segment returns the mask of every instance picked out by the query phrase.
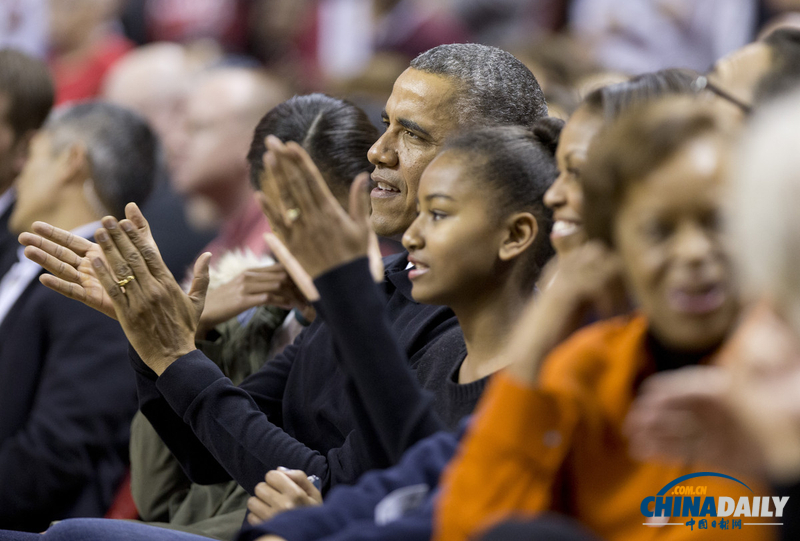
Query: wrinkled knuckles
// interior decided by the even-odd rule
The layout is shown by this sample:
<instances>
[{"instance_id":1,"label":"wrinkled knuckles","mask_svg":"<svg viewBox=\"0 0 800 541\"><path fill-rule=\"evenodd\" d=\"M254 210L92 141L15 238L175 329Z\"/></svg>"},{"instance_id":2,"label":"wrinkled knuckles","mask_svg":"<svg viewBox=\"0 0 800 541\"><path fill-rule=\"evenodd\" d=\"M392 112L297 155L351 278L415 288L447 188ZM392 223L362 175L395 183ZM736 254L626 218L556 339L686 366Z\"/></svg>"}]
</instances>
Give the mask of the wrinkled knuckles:
<instances>
[{"instance_id":1,"label":"wrinkled knuckles","mask_svg":"<svg viewBox=\"0 0 800 541\"><path fill-rule=\"evenodd\" d=\"M135 252L131 252L125 256L125 260L127 261L129 265L133 266L137 266L142 260L139 254Z\"/></svg>"},{"instance_id":2,"label":"wrinkled knuckles","mask_svg":"<svg viewBox=\"0 0 800 541\"><path fill-rule=\"evenodd\" d=\"M117 275L115 276L124 278L128 276L132 275L131 269L127 264L121 263L117 263L114 267L114 273Z\"/></svg>"},{"instance_id":3,"label":"wrinkled knuckles","mask_svg":"<svg viewBox=\"0 0 800 541\"><path fill-rule=\"evenodd\" d=\"M147 246L142 247L140 251L141 255L145 262L149 265L155 263L158 259L158 255L156 249L151 246L147 245Z\"/></svg>"}]
</instances>

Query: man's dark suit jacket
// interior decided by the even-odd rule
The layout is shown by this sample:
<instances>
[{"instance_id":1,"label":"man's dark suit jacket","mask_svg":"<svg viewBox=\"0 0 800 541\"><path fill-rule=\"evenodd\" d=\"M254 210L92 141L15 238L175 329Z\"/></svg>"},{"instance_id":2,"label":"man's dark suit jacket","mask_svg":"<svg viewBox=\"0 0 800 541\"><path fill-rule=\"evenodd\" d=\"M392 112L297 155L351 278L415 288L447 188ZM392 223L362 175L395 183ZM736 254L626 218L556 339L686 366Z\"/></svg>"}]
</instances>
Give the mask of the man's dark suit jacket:
<instances>
[{"instance_id":1,"label":"man's dark suit jacket","mask_svg":"<svg viewBox=\"0 0 800 541\"><path fill-rule=\"evenodd\" d=\"M16 235L9 231L8 225L9 219L14 207L13 203L8 209L0 215L0 281L17 259L17 251L19 246Z\"/></svg>"},{"instance_id":2,"label":"man's dark suit jacket","mask_svg":"<svg viewBox=\"0 0 800 541\"><path fill-rule=\"evenodd\" d=\"M127 341L118 323L78 302L63 297L34 280L25 290L0 325L0 529L19 529L43 531L52 520L78 516L102 516L108 507L126 470L130 421L137 407L133 374L127 360Z\"/></svg>"}]
</instances>

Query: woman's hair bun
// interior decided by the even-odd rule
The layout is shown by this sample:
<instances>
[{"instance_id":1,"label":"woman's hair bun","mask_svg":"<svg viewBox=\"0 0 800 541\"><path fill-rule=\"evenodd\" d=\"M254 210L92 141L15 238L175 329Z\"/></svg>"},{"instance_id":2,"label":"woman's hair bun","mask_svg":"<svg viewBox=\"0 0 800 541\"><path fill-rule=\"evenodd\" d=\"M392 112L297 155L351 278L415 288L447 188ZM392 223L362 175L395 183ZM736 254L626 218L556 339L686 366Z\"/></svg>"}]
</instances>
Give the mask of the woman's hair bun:
<instances>
[{"instance_id":1,"label":"woman's hair bun","mask_svg":"<svg viewBox=\"0 0 800 541\"><path fill-rule=\"evenodd\" d=\"M561 131L565 123L563 120L555 117L544 117L536 122L532 128L533 133L541 144L554 156L558 144Z\"/></svg>"}]
</instances>

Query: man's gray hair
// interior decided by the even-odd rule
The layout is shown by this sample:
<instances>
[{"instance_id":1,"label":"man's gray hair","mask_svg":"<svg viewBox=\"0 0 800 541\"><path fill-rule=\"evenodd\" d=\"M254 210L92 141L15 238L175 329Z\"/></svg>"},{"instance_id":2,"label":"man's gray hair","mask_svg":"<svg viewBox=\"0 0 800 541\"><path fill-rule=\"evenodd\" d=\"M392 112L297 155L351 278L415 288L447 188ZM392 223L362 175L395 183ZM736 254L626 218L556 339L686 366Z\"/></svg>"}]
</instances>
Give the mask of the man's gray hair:
<instances>
[{"instance_id":1,"label":"man's gray hair","mask_svg":"<svg viewBox=\"0 0 800 541\"><path fill-rule=\"evenodd\" d=\"M548 115L544 94L535 77L525 65L510 53L498 48L484 45L459 43L438 46L419 55L411 62L410 67L420 71L456 79L460 83L461 89L456 102L460 124L465 125L509 124L530 127L539 119Z\"/></svg>"},{"instance_id":2,"label":"man's gray hair","mask_svg":"<svg viewBox=\"0 0 800 541\"><path fill-rule=\"evenodd\" d=\"M118 218L124 217L124 207L129 202L142 203L150 193L163 165L162 152L157 138L144 119L136 113L122 107L99 101L88 101L55 112L47 122L45 128L51 137L52 147L55 152L81 142L86 148L94 189L106 211Z\"/></svg>"}]
</instances>

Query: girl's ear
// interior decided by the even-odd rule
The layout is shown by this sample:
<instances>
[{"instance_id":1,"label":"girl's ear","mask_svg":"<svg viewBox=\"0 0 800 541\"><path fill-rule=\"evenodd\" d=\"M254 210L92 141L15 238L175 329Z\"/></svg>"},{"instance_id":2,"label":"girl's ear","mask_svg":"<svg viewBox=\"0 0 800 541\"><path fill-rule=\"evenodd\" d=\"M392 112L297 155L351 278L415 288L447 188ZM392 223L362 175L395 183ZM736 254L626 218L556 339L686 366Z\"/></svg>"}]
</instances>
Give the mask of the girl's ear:
<instances>
[{"instance_id":1,"label":"girl's ear","mask_svg":"<svg viewBox=\"0 0 800 541\"><path fill-rule=\"evenodd\" d=\"M508 218L506 222L506 231L505 236L500 247L499 254L500 259L504 261L509 261L517 257L528 249L533 243L538 233L539 227L537 220L530 212L522 212L513 215Z\"/></svg>"}]
</instances>

